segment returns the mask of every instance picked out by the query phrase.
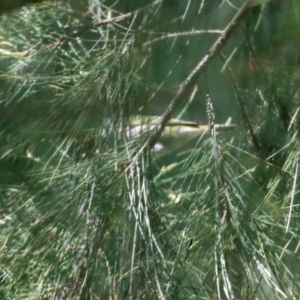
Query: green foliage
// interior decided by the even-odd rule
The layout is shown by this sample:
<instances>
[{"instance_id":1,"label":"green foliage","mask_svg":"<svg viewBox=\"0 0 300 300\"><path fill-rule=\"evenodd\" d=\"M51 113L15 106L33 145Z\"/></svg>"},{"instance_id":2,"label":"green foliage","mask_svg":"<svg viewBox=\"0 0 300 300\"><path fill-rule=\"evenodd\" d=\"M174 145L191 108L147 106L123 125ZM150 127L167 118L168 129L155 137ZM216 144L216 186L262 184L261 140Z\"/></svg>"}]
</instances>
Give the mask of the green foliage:
<instances>
[{"instance_id":1,"label":"green foliage","mask_svg":"<svg viewBox=\"0 0 300 300\"><path fill-rule=\"evenodd\" d=\"M0 299L281 299L298 299L300 290L299 255L299 146L298 65L289 63L284 56L287 50L297 50L297 45L271 43L272 47L265 49L260 35L269 31L268 20L274 17L275 4L271 1L263 7L254 7L223 51L221 68L217 56L185 102L181 103L187 119L202 118L202 123L223 123L230 115L239 126L233 131L196 137L171 154L155 159L144 139L129 139L125 131L129 117L136 113L161 115L175 94L177 87L209 50L217 32L195 33L192 28L225 27L236 11L225 3L216 11L217 1L181 4L174 1L155 2L147 6L138 2L140 9L129 16L126 4L99 3L95 1L56 1L25 8L19 12L1 17L0 28L0 245ZM282 8L297 12L297 7L288 7L282 4ZM277 37L283 41L287 39L280 30ZM274 63L277 57L281 58L282 63Z\"/></svg>"}]
</instances>

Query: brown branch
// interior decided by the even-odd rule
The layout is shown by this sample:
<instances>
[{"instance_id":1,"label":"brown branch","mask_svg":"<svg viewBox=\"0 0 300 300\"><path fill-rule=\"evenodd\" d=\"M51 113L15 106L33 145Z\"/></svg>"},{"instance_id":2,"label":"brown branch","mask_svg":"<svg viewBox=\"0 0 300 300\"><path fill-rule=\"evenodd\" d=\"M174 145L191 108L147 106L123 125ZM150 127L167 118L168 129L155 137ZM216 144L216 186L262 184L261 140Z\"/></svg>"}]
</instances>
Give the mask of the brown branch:
<instances>
[{"instance_id":1,"label":"brown branch","mask_svg":"<svg viewBox=\"0 0 300 300\"><path fill-rule=\"evenodd\" d=\"M147 141L145 146L149 146L150 148L157 142L160 137L162 132L169 121L170 121L172 112L176 109L179 104L183 101L195 84L200 75L204 72L209 65L227 43L235 30L239 27L240 24L251 10L252 4L252 0L247 0L243 5L236 14L210 49L208 54L204 57L181 84L178 89L176 96L172 100L160 120L156 128L152 134Z\"/></svg>"},{"instance_id":2,"label":"brown branch","mask_svg":"<svg viewBox=\"0 0 300 300\"><path fill-rule=\"evenodd\" d=\"M90 24L81 26L80 29L74 31L73 33L66 37L61 38L54 43L55 47L61 46L62 44L72 38L78 37L86 31L95 28L99 27L113 23L117 23L125 20L128 18L132 17L145 10L152 6L160 4L163 0L155 0L154 2L141 8L134 11L111 18L109 18L101 20L97 20L93 22ZM55 32L51 34L53 35L57 32Z\"/></svg>"}]
</instances>

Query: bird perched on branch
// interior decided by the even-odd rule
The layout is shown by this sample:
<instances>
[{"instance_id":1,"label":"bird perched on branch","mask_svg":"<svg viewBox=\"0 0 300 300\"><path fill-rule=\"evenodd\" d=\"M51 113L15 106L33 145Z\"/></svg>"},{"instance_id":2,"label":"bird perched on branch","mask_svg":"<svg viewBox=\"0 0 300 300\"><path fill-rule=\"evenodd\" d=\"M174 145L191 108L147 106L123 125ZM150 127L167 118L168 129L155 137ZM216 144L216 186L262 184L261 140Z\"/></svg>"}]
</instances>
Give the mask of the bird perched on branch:
<instances>
[{"instance_id":1,"label":"bird perched on branch","mask_svg":"<svg viewBox=\"0 0 300 300\"><path fill-rule=\"evenodd\" d=\"M204 134L210 133L211 126L207 125L203 125L197 122L179 120L177 119L171 119L168 123L164 129L160 138L155 144L153 148L153 151L156 157L162 156L171 152L184 145L185 143L198 136L199 137ZM152 131L158 123L162 117L151 116L153 117L143 117L139 116L128 120L125 124L124 129L125 136L128 138L138 138ZM216 132L230 131L236 127L235 125L231 124L231 118L224 124L215 124L214 128Z\"/></svg>"}]
</instances>

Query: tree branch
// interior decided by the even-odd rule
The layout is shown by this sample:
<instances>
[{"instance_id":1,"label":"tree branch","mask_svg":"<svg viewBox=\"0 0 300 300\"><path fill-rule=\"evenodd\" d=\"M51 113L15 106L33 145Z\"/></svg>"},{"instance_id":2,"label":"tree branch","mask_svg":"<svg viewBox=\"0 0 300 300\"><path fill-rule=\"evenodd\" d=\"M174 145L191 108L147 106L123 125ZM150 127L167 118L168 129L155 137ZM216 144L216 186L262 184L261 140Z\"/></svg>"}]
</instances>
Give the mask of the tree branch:
<instances>
[{"instance_id":1,"label":"tree branch","mask_svg":"<svg viewBox=\"0 0 300 300\"><path fill-rule=\"evenodd\" d=\"M171 114L177 107L189 94L195 83L199 77L209 65L227 43L235 30L239 27L240 24L245 18L253 6L252 0L247 0L243 5L236 14L210 49L208 54L202 58L202 59L198 64L181 84L178 89L176 96L172 100L160 120L156 128L153 133L146 142L146 146L152 147L158 140L165 127L171 118Z\"/></svg>"}]
</instances>

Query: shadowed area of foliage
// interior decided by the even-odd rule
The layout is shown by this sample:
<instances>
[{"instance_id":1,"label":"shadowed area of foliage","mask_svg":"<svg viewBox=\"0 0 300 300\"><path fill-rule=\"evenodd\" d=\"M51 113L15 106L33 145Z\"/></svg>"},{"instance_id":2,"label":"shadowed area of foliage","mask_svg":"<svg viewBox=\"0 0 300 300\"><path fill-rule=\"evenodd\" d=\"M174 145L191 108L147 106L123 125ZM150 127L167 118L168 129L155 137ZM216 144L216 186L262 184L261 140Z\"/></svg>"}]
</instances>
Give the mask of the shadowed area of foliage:
<instances>
[{"instance_id":1,"label":"shadowed area of foliage","mask_svg":"<svg viewBox=\"0 0 300 300\"><path fill-rule=\"evenodd\" d=\"M8 13L14 10L21 8L26 5L31 4L40 3L44 1L42 0L18 0L12 1L6 0L2 0L0 4L0 15L6 13Z\"/></svg>"}]
</instances>

